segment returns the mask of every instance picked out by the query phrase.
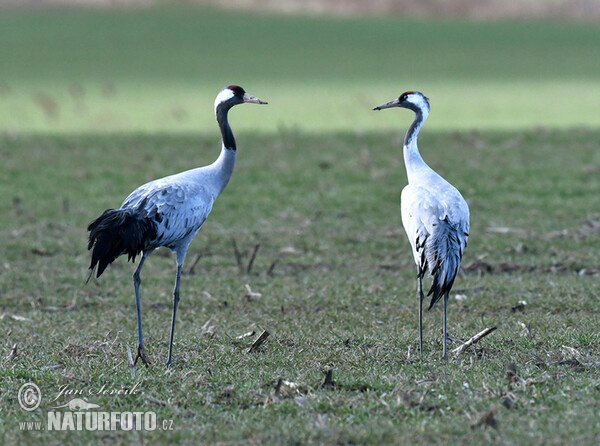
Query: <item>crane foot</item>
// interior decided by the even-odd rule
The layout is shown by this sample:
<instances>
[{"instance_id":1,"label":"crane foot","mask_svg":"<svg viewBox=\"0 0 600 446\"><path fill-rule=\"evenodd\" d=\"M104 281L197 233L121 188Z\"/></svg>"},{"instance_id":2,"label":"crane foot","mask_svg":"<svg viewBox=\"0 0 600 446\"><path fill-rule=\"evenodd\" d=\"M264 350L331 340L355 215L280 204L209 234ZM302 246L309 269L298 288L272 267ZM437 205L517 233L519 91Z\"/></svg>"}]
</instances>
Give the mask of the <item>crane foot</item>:
<instances>
[{"instance_id":1,"label":"crane foot","mask_svg":"<svg viewBox=\"0 0 600 446\"><path fill-rule=\"evenodd\" d=\"M149 367L151 363L150 362L145 353L145 352L144 348L140 345L138 347L138 352L136 358L134 362L134 367L137 363L138 359L141 359L143 364L147 367Z\"/></svg>"}]
</instances>

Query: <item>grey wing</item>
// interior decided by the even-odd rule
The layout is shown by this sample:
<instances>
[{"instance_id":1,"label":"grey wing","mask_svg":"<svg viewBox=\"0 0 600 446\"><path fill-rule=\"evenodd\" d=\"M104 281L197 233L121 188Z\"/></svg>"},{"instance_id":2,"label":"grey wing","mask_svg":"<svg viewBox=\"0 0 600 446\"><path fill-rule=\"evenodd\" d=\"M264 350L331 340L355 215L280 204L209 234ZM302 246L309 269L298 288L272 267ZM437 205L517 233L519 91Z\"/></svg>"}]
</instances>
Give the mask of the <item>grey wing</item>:
<instances>
[{"instance_id":1,"label":"grey wing","mask_svg":"<svg viewBox=\"0 0 600 446\"><path fill-rule=\"evenodd\" d=\"M421 278L428 269L433 278L433 283L428 295L433 295L430 307L446 292L450 290L459 268L463 253L467 243L469 227L469 211L466 203L455 189L439 198L426 188L409 185L402 191L402 220L413 250L413 255Z\"/></svg>"},{"instance_id":2,"label":"grey wing","mask_svg":"<svg viewBox=\"0 0 600 446\"><path fill-rule=\"evenodd\" d=\"M158 180L146 184L135 190L124 202L122 206L133 208L155 221L157 225L157 236L154 245L173 247L179 242L195 236L212 209L213 204L216 198L207 187L197 183L185 182L177 183Z\"/></svg>"},{"instance_id":3,"label":"grey wing","mask_svg":"<svg viewBox=\"0 0 600 446\"><path fill-rule=\"evenodd\" d=\"M409 241L411 245L414 259L419 271L419 275L422 277L429 267L425 253L425 245L430 236L434 231L435 224L444 213L443 208L427 189L422 188L411 185L407 185L402 191L401 198L401 208L402 222Z\"/></svg>"}]
</instances>

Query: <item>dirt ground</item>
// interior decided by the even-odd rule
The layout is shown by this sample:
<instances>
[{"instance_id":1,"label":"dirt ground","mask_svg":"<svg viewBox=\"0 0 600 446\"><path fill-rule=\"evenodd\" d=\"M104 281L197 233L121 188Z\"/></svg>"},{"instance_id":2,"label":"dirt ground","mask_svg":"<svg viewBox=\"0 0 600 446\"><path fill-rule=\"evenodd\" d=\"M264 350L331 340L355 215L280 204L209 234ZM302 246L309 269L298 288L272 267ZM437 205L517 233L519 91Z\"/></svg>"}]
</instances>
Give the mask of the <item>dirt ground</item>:
<instances>
[{"instance_id":1,"label":"dirt ground","mask_svg":"<svg viewBox=\"0 0 600 446\"><path fill-rule=\"evenodd\" d=\"M226 8L273 11L289 13L354 15L372 15L395 14L399 16L424 17L445 17L466 18L479 20L512 19L518 18L529 19L533 18L559 20L577 20L594 21L600 19L600 1L596 0L428 0L186 0L181 3L209 4ZM169 4L169 1L159 0L0 0L0 6L27 6L40 7L50 5L74 5L100 7L123 6L145 6L157 3Z\"/></svg>"}]
</instances>

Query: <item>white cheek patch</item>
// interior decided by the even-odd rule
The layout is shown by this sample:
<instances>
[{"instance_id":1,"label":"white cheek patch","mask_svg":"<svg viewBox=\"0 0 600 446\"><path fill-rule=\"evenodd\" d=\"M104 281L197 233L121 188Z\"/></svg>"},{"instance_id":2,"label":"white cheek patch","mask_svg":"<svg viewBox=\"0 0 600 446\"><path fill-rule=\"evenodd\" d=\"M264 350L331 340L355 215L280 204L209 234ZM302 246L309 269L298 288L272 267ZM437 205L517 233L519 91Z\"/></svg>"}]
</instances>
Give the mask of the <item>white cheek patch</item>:
<instances>
[{"instance_id":1,"label":"white cheek patch","mask_svg":"<svg viewBox=\"0 0 600 446\"><path fill-rule=\"evenodd\" d=\"M225 88L218 94L215 100L214 105L215 111L219 104L226 101L230 99L234 96L234 92L228 88Z\"/></svg>"},{"instance_id":2,"label":"white cheek patch","mask_svg":"<svg viewBox=\"0 0 600 446\"><path fill-rule=\"evenodd\" d=\"M427 102L423 96L420 94L414 93L409 95L408 94L407 100L412 103L416 105L422 110L429 112L429 106Z\"/></svg>"}]
</instances>

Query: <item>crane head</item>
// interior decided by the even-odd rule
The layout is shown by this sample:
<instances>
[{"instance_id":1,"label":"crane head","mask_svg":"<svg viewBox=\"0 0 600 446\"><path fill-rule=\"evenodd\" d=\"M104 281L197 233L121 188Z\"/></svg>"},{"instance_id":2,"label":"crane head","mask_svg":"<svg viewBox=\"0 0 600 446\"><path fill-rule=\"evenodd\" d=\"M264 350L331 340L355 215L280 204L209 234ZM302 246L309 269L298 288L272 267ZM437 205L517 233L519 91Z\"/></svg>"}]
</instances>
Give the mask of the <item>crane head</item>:
<instances>
[{"instance_id":1,"label":"crane head","mask_svg":"<svg viewBox=\"0 0 600 446\"><path fill-rule=\"evenodd\" d=\"M269 103L249 94L241 87L236 85L230 85L223 89L216 97L214 105L216 111L219 106L223 105L229 108L235 105L244 103L265 104Z\"/></svg>"},{"instance_id":2,"label":"crane head","mask_svg":"<svg viewBox=\"0 0 600 446\"><path fill-rule=\"evenodd\" d=\"M406 108L418 112L429 112L429 100L422 93L415 91L407 91L394 100L373 108L373 110L381 110L394 107Z\"/></svg>"}]
</instances>

